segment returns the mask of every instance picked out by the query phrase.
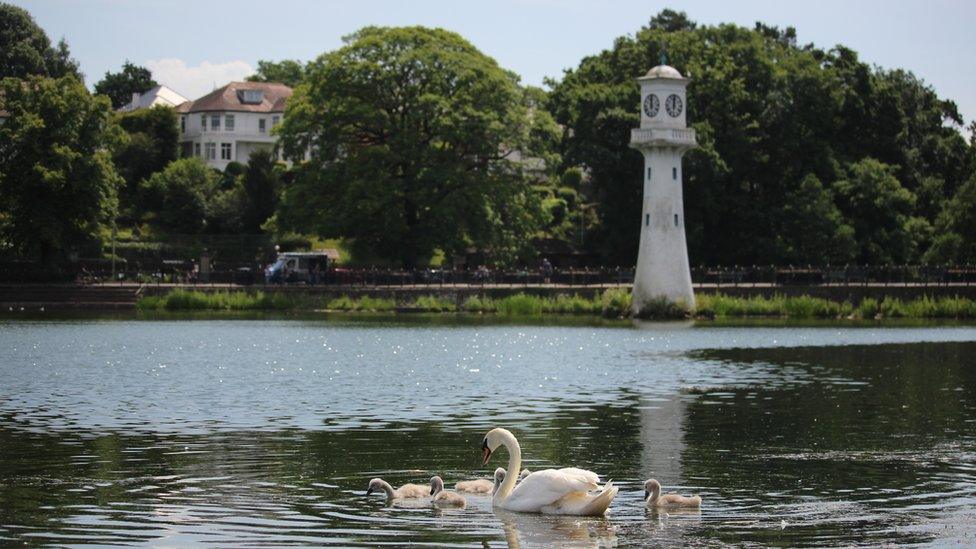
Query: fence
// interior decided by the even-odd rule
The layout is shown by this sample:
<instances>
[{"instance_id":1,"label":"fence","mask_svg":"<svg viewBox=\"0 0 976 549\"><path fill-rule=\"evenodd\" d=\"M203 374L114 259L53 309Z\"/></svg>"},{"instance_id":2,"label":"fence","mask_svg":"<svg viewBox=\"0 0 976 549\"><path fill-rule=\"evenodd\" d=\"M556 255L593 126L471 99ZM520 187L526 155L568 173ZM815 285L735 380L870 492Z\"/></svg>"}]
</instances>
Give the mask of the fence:
<instances>
[{"instance_id":1,"label":"fence","mask_svg":"<svg viewBox=\"0 0 976 549\"><path fill-rule=\"evenodd\" d=\"M314 280L286 281L286 285L304 284L345 287L468 286L527 286L606 287L628 285L633 282L633 268L604 268L554 269L545 272L539 269L428 269L334 268L318 274ZM802 266L697 267L692 269L692 278L695 285L701 287L815 286L869 286L906 285L921 286L976 285L976 266ZM0 262L0 282L65 282L113 284L266 285L263 269L258 266L218 269L205 275L195 272L190 262L172 260L158 264L155 269L130 269L118 264L114 273L106 262L80 265L73 271L68 267L55 273L42 271L34 262Z\"/></svg>"}]
</instances>

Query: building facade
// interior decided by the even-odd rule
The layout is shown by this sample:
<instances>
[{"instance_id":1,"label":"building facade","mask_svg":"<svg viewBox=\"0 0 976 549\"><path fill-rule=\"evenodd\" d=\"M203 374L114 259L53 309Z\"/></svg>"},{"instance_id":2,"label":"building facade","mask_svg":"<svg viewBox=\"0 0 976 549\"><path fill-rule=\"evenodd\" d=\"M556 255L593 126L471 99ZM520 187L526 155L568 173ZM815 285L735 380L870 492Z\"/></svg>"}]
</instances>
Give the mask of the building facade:
<instances>
[{"instance_id":1,"label":"building facade","mask_svg":"<svg viewBox=\"0 0 976 549\"><path fill-rule=\"evenodd\" d=\"M632 130L630 146L640 151L644 156L642 216L640 222L641 232L632 299L633 314L646 317L646 307L662 300L690 307L694 307L694 300L684 225L682 181L682 157L685 152L697 146L695 131L686 127L686 87L689 80L681 75L675 68L662 64L651 69L645 76L638 79L641 89L641 127Z\"/></svg>"},{"instance_id":2,"label":"building facade","mask_svg":"<svg viewBox=\"0 0 976 549\"><path fill-rule=\"evenodd\" d=\"M199 157L209 166L223 170L231 162L247 163L251 153L258 150L274 151L275 138L271 132L283 119L286 101L292 94L292 89L284 84L255 82L232 82L196 100L184 103L176 108L180 118L180 152L182 157Z\"/></svg>"}]
</instances>

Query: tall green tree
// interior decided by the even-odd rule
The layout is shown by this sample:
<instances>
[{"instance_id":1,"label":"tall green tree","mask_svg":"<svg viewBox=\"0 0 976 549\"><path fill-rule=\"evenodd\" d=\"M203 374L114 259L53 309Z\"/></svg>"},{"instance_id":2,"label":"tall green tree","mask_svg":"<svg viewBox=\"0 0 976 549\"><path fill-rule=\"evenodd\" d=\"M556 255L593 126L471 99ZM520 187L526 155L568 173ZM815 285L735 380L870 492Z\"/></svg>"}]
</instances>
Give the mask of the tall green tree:
<instances>
[{"instance_id":1,"label":"tall green tree","mask_svg":"<svg viewBox=\"0 0 976 549\"><path fill-rule=\"evenodd\" d=\"M261 226L275 213L281 190L281 178L274 158L271 151L259 149L251 153L247 166L241 178L242 185L246 201L242 215L242 224L244 232L253 233L261 232Z\"/></svg>"},{"instance_id":2,"label":"tall green tree","mask_svg":"<svg viewBox=\"0 0 976 549\"><path fill-rule=\"evenodd\" d=\"M934 242L932 246L925 256L927 262L933 263L976 264L976 173L968 181L961 186L951 200L947 202L937 221Z\"/></svg>"},{"instance_id":3,"label":"tall green tree","mask_svg":"<svg viewBox=\"0 0 976 549\"><path fill-rule=\"evenodd\" d=\"M358 249L399 260L404 267L424 264L437 249L460 254L469 246L478 246L503 262L528 252L528 239L540 226L539 196L531 190L518 157L538 156L533 146L546 140L539 137L556 129L545 110L532 110L516 78L455 33L438 29L366 27L348 38L345 46L310 63L306 79L289 102L280 136L288 157L299 158L310 150L311 157L284 195L277 220L286 229L317 232L324 237L351 237Z\"/></svg>"},{"instance_id":4,"label":"tall green tree","mask_svg":"<svg viewBox=\"0 0 976 549\"><path fill-rule=\"evenodd\" d=\"M639 232L633 229L640 210L642 157L627 147L630 129L638 125L639 88L633 80L658 63L665 49L670 63L692 78L688 88L687 116L698 135L700 147L685 156L684 201L690 258L695 264L822 263L830 259L817 253L819 246L799 245L808 237L795 222L796 198L813 191L811 176L823 184L841 211L846 209L832 183L847 180L851 169L869 157L885 164L902 189L920 198L898 215L917 234L908 246L887 258L917 261L928 242L927 235L943 205L974 170L974 156L962 137L957 108L908 71L876 69L859 61L856 52L842 46L827 50L797 43L796 31L758 24L752 29L731 25L699 26L682 13L664 10L633 35L617 38L609 49L587 57L552 85L548 106L565 129L561 150L565 165L586 167L598 218L590 244L609 263L634 264ZM860 256L881 260L886 254L864 253L873 237L864 226L855 232ZM839 224L828 220L819 229L853 227L850 211ZM818 198L816 209L831 217L833 208Z\"/></svg>"},{"instance_id":5,"label":"tall green tree","mask_svg":"<svg viewBox=\"0 0 976 549\"><path fill-rule=\"evenodd\" d=\"M96 93L108 96L114 109L118 109L132 101L133 94L140 94L158 85L147 68L135 65L126 60L121 70L116 73L106 72L102 80L96 83L94 89Z\"/></svg>"},{"instance_id":6,"label":"tall green tree","mask_svg":"<svg viewBox=\"0 0 976 549\"><path fill-rule=\"evenodd\" d=\"M163 170L154 174L141 183L142 191L147 209L150 213L148 221L164 232L194 234L206 232L213 207L212 201L218 194L219 174L210 168L198 157L180 159L171 163Z\"/></svg>"},{"instance_id":7,"label":"tall green tree","mask_svg":"<svg viewBox=\"0 0 976 549\"><path fill-rule=\"evenodd\" d=\"M56 47L52 47L48 36L36 23L32 16L24 9L5 3L0 3L0 78L10 77L24 79L30 76L48 76L56 78L71 75L81 80L82 76L78 69L78 64L71 56L66 42L62 39Z\"/></svg>"},{"instance_id":8,"label":"tall green tree","mask_svg":"<svg viewBox=\"0 0 976 549\"><path fill-rule=\"evenodd\" d=\"M153 174L160 171L177 158L179 133L178 118L173 108L162 106L156 106L149 109L142 109L117 115L118 124L124 131L124 137L115 148L113 156L117 169L126 182L120 197L122 211L138 217L138 213L132 209L138 207L138 195L139 183Z\"/></svg>"},{"instance_id":9,"label":"tall green tree","mask_svg":"<svg viewBox=\"0 0 976 549\"><path fill-rule=\"evenodd\" d=\"M24 255L39 255L44 262L52 262L74 245L95 241L102 225L110 220L116 211L118 187L122 180L116 173L109 150L120 137L107 99L91 96L79 80L70 76L57 79L31 77L25 80L10 78L2 80L0 108L9 112L9 118L0 127L0 234L4 246Z\"/></svg>"},{"instance_id":10,"label":"tall green tree","mask_svg":"<svg viewBox=\"0 0 976 549\"><path fill-rule=\"evenodd\" d=\"M262 82L271 82L282 83L294 88L300 84L305 77L306 67L300 61L294 60L283 60L278 62L265 60L259 60L256 73L247 77L247 81Z\"/></svg>"},{"instance_id":11,"label":"tall green tree","mask_svg":"<svg viewBox=\"0 0 976 549\"><path fill-rule=\"evenodd\" d=\"M846 220L853 226L858 247L857 261L869 264L903 264L913 257L913 238L910 222L915 202L915 196L902 186L895 176L893 167L869 158L850 165L848 176L833 183L833 190Z\"/></svg>"}]
</instances>

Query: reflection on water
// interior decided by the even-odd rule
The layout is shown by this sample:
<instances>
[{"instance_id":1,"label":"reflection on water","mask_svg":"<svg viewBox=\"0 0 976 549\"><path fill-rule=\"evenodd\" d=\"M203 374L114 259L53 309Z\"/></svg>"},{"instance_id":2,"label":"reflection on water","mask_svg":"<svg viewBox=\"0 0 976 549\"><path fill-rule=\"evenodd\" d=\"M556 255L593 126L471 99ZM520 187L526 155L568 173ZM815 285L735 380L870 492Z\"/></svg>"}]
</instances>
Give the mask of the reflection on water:
<instances>
[{"instance_id":1,"label":"reflection on water","mask_svg":"<svg viewBox=\"0 0 976 549\"><path fill-rule=\"evenodd\" d=\"M796 545L976 542L976 330L969 328L714 327L663 325L627 327L416 324L373 319L364 322L288 320L214 321L7 321L0 329L0 541L69 544L235 545L290 544L375 546L426 543L505 547L660 545L752 542ZM607 518L549 517L492 511L489 498L469 495L466 510L435 509L425 504L388 506L382 497L365 497L368 479L379 476L396 485L441 474L448 485L491 473L480 465L478 446L486 429L497 424L511 427L522 444L526 468L575 465L595 470L622 487ZM659 512L643 506L643 480L657 477L668 491L703 495L701 512Z\"/></svg>"}]
</instances>

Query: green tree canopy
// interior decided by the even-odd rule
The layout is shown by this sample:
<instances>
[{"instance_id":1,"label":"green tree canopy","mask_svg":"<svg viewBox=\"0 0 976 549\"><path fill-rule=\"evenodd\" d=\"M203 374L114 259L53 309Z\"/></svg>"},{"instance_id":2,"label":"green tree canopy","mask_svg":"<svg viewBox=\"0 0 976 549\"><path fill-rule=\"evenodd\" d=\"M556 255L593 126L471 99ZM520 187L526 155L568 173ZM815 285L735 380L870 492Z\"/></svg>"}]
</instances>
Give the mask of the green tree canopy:
<instances>
[{"instance_id":1,"label":"green tree canopy","mask_svg":"<svg viewBox=\"0 0 976 549\"><path fill-rule=\"evenodd\" d=\"M353 238L356 247L412 266L425 263L437 249L460 254L467 246L477 246L503 261L525 252L528 239L540 225L539 197L532 191L517 158L541 155L532 148L556 132L550 116L543 110L530 108L532 100L518 85L517 78L456 34L439 29L366 27L348 38L345 46L310 63L306 78L289 102L281 134L286 155L297 159L311 150L311 158L302 168L294 184L285 191L277 220L283 228L303 232L314 231L325 237Z\"/></svg>"},{"instance_id":2,"label":"green tree canopy","mask_svg":"<svg viewBox=\"0 0 976 549\"><path fill-rule=\"evenodd\" d=\"M241 178L243 190L246 198L242 219L243 231L251 233L257 233L261 231L261 226L275 213L281 190L281 179L276 162L270 150L259 150L251 153L247 166Z\"/></svg>"},{"instance_id":3,"label":"green tree canopy","mask_svg":"<svg viewBox=\"0 0 976 549\"><path fill-rule=\"evenodd\" d=\"M256 73L247 77L247 81L262 82L271 82L282 83L291 87L296 87L301 83L305 76L306 68L302 62L295 60L284 60L276 62L265 60L259 60Z\"/></svg>"},{"instance_id":4,"label":"green tree canopy","mask_svg":"<svg viewBox=\"0 0 976 549\"><path fill-rule=\"evenodd\" d=\"M198 157L180 159L171 163L163 170L152 175L148 180L144 180L141 185L147 209L151 214L149 220L152 224L166 232L191 234L204 233L208 227L208 219L212 212L212 201L218 194L219 174L210 168Z\"/></svg>"},{"instance_id":5,"label":"green tree canopy","mask_svg":"<svg viewBox=\"0 0 976 549\"><path fill-rule=\"evenodd\" d=\"M971 264L976 262L976 173L967 182L960 187L956 194L946 205L944 211L940 214L936 226L934 242L925 259L932 262L963 264Z\"/></svg>"},{"instance_id":6,"label":"green tree canopy","mask_svg":"<svg viewBox=\"0 0 976 549\"><path fill-rule=\"evenodd\" d=\"M829 238L846 239L844 232L854 227L859 259L917 261L926 239L913 237L907 247L891 253L870 252L872 235L865 226L858 228L833 184L844 179L864 159L872 158L890 167L886 172L902 190L925 198L898 211L897 221L904 227L883 229L893 238L908 232L925 233L944 203L974 171L973 154L960 133L958 110L952 102L939 98L932 88L906 71L874 69L858 60L856 52L841 46L828 51L796 43L796 31L757 24L752 30L734 25L699 26L680 13L665 10L634 35L617 38L610 49L585 58L552 86L549 104L557 120L566 127L561 152L566 166L585 166L593 194L584 200L595 202L599 223L591 245L610 262L627 265L635 260L639 232L633 229L640 212L642 156L628 147L630 129L639 125L639 88L634 79L658 63L665 44L669 62L692 79L688 87L687 118L698 134L700 148L685 155L685 205L689 252L693 264L826 263L819 245L800 244L808 237L794 219L797 198L809 193L823 197L830 195L844 215L842 222L828 221L817 229L839 231ZM832 218L834 208L817 198L815 209ZM829 193L816 192L807 176L813 176Z\"/></svg>"},{"instance_id":7,"label":"green tree canopy","mask_svg":"<svg viewBox=\"0 0 976 549\"><path fill-rule=\"evenodd\" d=\"M52 47L48 36L36 23L32 16L24 9L5 3L0 3L0 78L10 77L24 79L30 76L48 76L56 78L69 75L82 79L77 63L71 56L66 42L62 39L56 47Z\"/></svg>"},{"instance_id":8,"label":"green tree canopy","mask_svg":"<svg viewBox=\"0 0 976 549\"><path fill-rule=\"evenodd\" d=\"M95 85L94 89L96 93L106 95L110 98L114 109L118 109L130 102L133 94L140 94L158 85L147 68L137 66L126 60L120 72L116 73L106 72L104 78Z\"/></svg>"},{"instance_id":9,"label":"green tree canopy","mask_svg":"<svg viewBox=\"0 0 976 549\"><path fill-rule=\"evenodd\" d=\"M117 115L118 123L125 133L125 137L116 147L113 155L116 166L126 183L121 198L123 211L136 206L139 182L160 171L177 158L179 133L178 118L173 108L162 106L156 106L149 109L142 109Z\"/></svg>"},{"instance_id":10,"label":"green tree canopy","mask_svg":"<svg viewBox=\"0 0 976 549\"><path fill-rule=\"evenodd\" d=\"M73 77L54 79L31 77L25 80L11 78L3 79L0 108L9 112L9 118L0 127L0 232L5 246L25 255L39 254L44 261L51 261L74 245L94 241L103 223L114 215L120 178L115 171L108 149L120 138L107 99L91 96L80 81Z\"/></svg>"}]
</instances>

